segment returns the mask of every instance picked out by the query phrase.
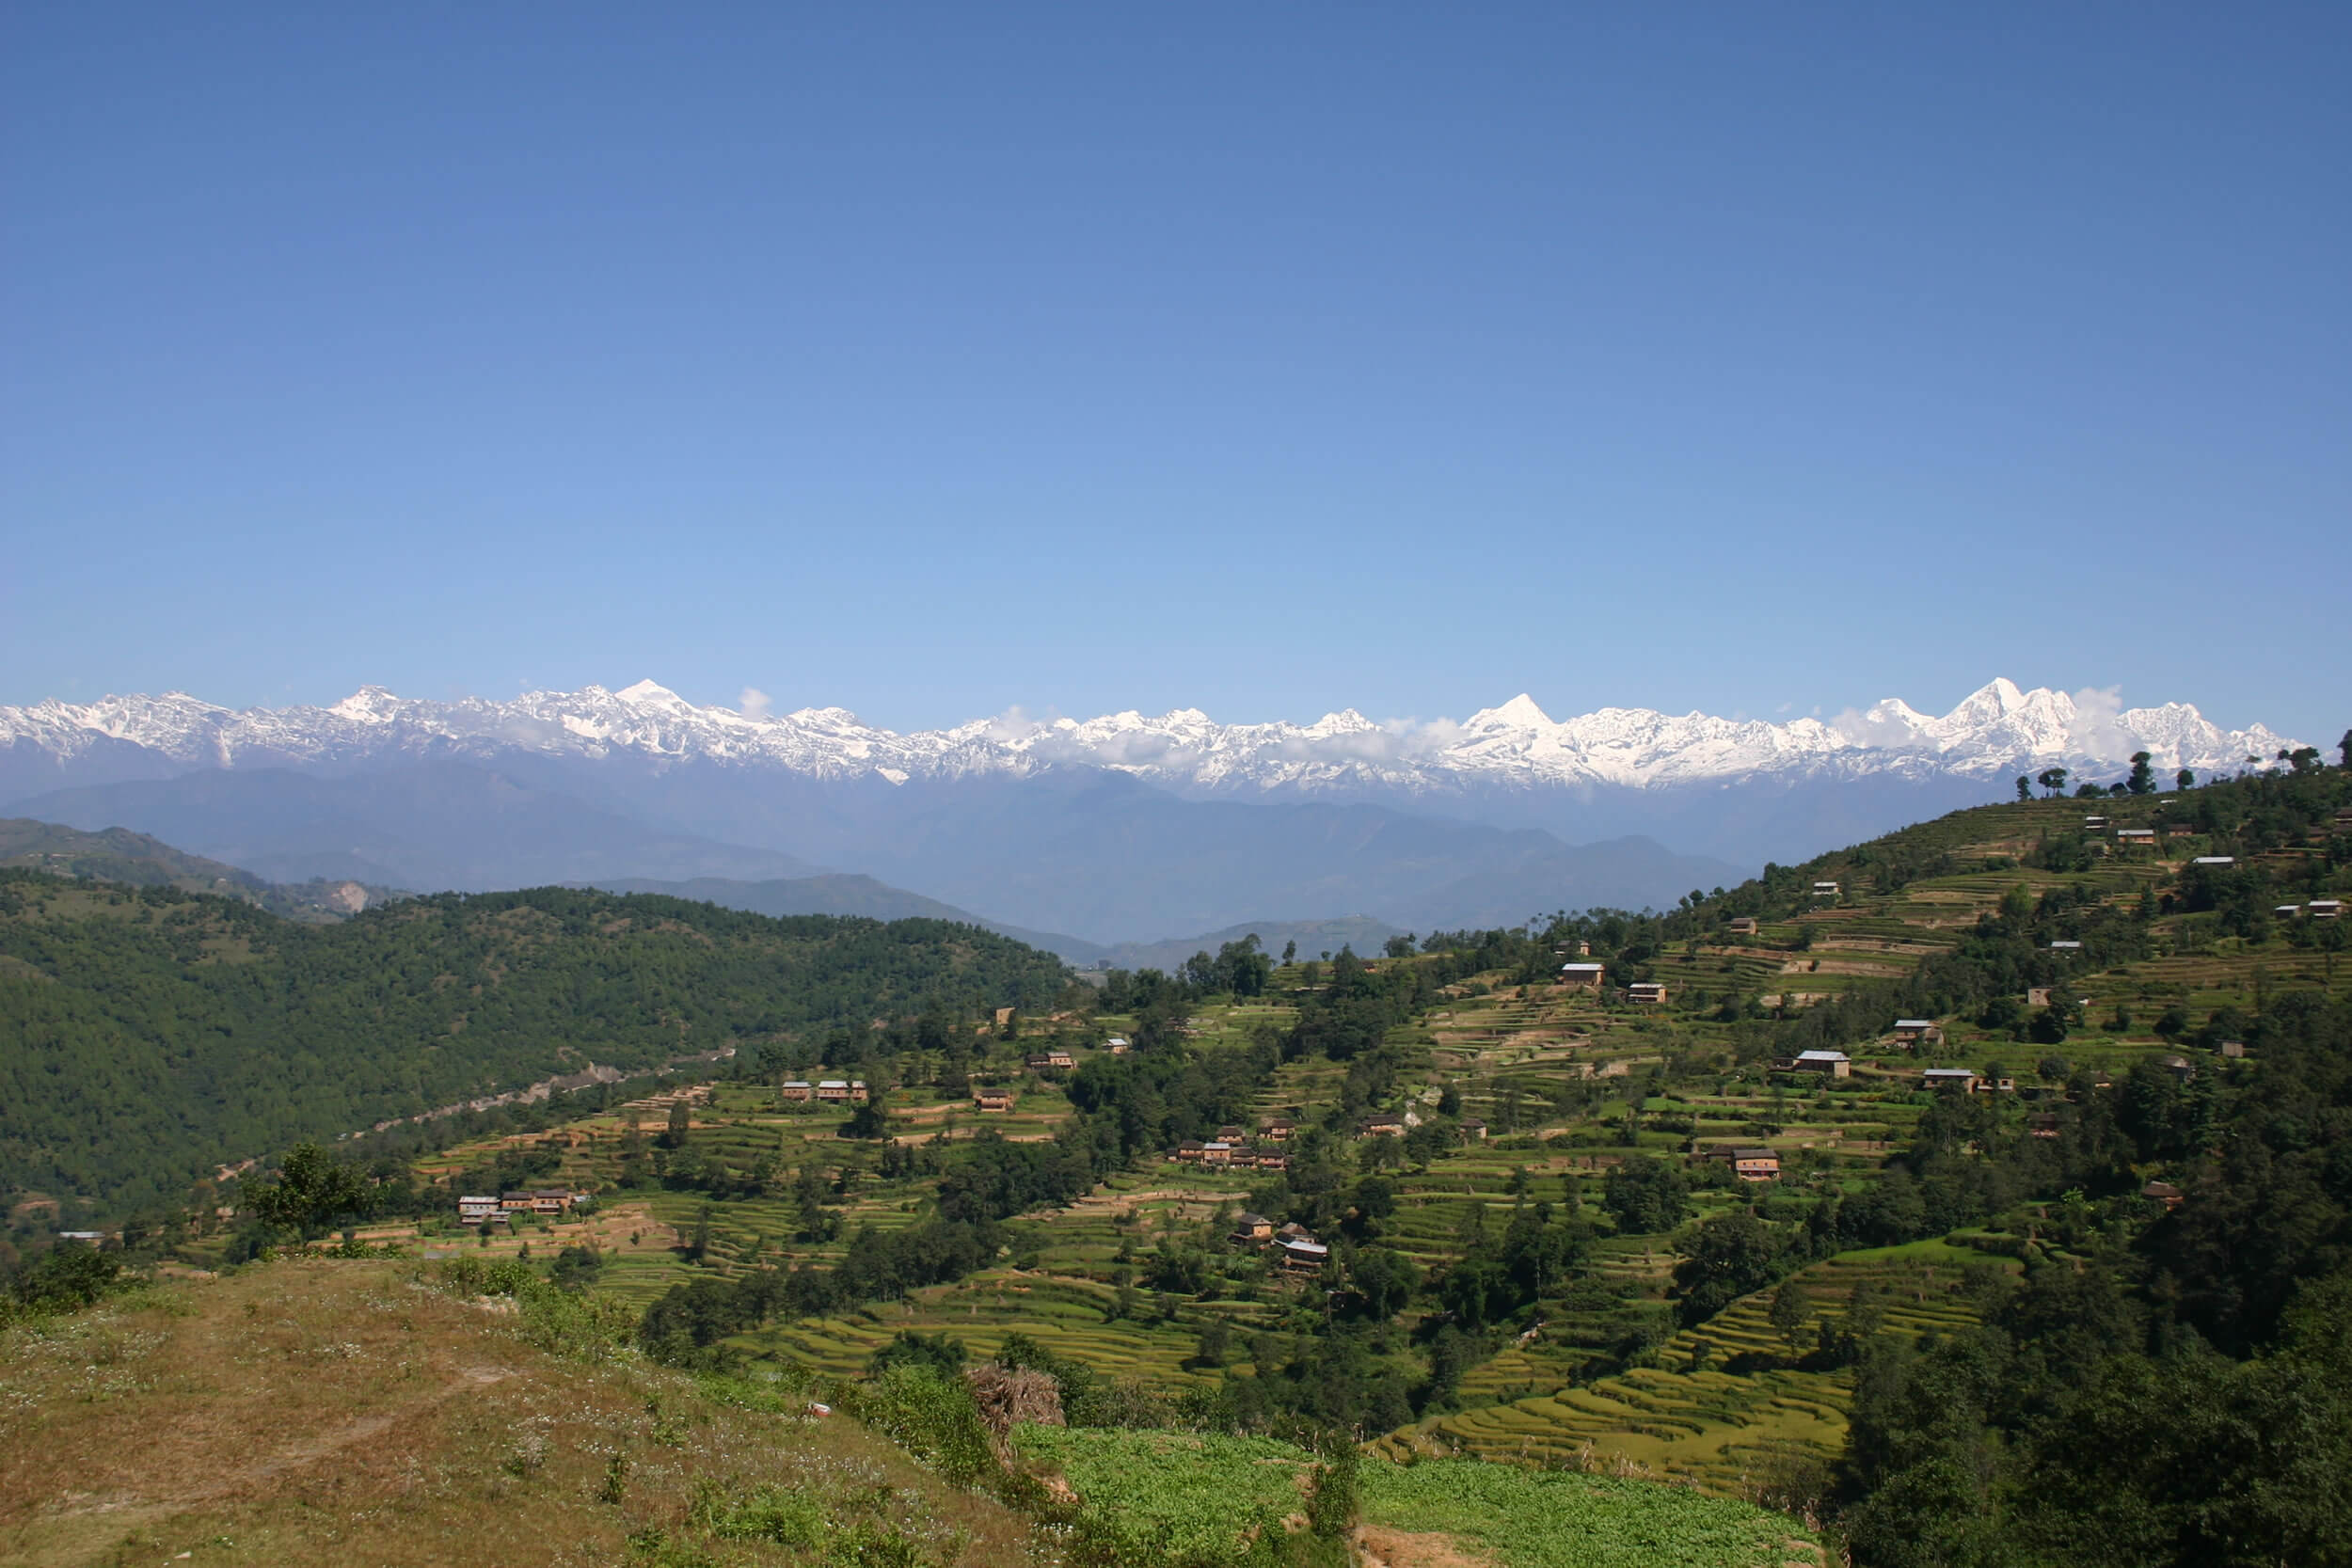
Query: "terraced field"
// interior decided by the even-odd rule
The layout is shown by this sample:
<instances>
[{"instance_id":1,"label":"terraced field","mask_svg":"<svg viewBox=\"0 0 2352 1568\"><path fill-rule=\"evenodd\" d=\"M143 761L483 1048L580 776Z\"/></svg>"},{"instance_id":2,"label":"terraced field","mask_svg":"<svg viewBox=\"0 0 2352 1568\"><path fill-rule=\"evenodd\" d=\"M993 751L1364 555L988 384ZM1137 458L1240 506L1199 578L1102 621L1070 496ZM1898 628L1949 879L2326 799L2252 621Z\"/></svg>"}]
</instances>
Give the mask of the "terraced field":
<instances>
[{"instance_id":1,"label":"terraced field","mask_svg":"<svg viewBox=\"0 0 2352 1568\"><path fill-rule=\"evenodd\" d=\"M1843 1442L1851 1374L1789 1367L1790 1348L1766 1322L1772 1292L1750 1296L1704 1324L1677 1333L1656 1354L1657 1363L1594 1382L1434 1418L1383 1438L1377 1448L1388 1454L1463 1452L1485 1458L1549 1465L1574 1461L1590 1451L1629 1460L1661 1475L1687 1478L1711 1490L1732 1492L1762 1466L1789 1449L1833 1458ZM1840 1255L1791 1276L1818 1318L1841 1314L1858 1284L1867 1281L1884 1306L1884 1331L1911 1337L1952 1330L1978 1321L1963 1287L1964 1271L2010 1267L1939 1242ZM1539 1344L1503 1353L1465 1384L1465 1395L1509 1393L1515 1385L1548 1383ZM1725 1370L1752 1357L1757 1370Z\"/></svg>"},{"instance_id":2,"label":"terraced field","mask_svg":"<svg viewBox=\"0 0 2352 1568\"><path fill-rule=\"evenodd\" d=\"M1455 1106L1466 1130L1445 1148L1355 1139L1346 1125L1328 1126L1338 1192L1376 1171L1391 1183L1394 1210L1360 1230L1440 1278L1476 1236L1499 1237L1522 1203L1577 1211L1594 1232L1581 1276L1549 1290L1458 1386L1463 1407L1389 1435L1384 1449L1560 1462L1593 1453L1728 1491L1776 1455L1833 1453L1842 1439L1850 1373L1797 1367L1766 1321L1769 1291L1692 1329L1670 1332L1677 1234L1614 1236L1599 1203L1609 1171L1637 1156L1684 1162L1708 1148L1754 1145L1779 1154L1782 1179L1766 1190L1734 1185L1718 1166L1692 1165L1698 1217L1761 1201L1769 1218L1796 1221L1824 1198L1867 1190L1935 1101L1918 1069L1955 1064L2019 1082L2010 1115L2056 1092L2065 1070L2087 1068L2114 1076L2181 1049L2153 1032L2158 1015L2177 1003L2198 1019L2292 989L2337 986L2342 956L2284 941L2217 937L2175 912L2145 923L2152 957L2116 965L2052 960L2088 1016L2058 1047L2028 1045L1971 1017L1943 1018L1944 1044L1915 1053L1889 1036L1850 1046L1852 1076L1833 1080L1775 1069L1763 1014L1801 1012L1950 952L2005 899L2064 889L2130 911L2172 891L2201 839L2169 837L2160 852L2104 850L2083 870L2057 872L2018 864L2045 836L2077 832L2085 808L2058 800L1956 815L1804 870L1841 882L1839 900L1645 956L1640 972L1667 985L1670 1002L1650 1007L1494 972L1466 978L1385 1042L1394 1083L1382 1106L1425 1118ZM1247 1376L1251 1337L1312 1327L1325 1304L1320 1283L1279 1280L1224 1242L1225 1219L1274 1179L1147 1160L1062 1210L1017 1218L998 1263L962 1281L836 1316L771 1325L735 1341L746 1351L836 1373L852 1371L901 1329L950 1334L984 1355L1016 1329L1106 1374L1170 1386L1203 1385L1225 1373L1189 1364L1203 1327L1231 1326L1230 1371ZM637 1306L696 1273L828 1262L844 1243L802 1242L789 1173L818 1170L843 1227L906 1226L925 1212L929 1177L882 1178L879 1147L840 1139L841 1111L781 1108L770 1086L735 1083L691 1091L690 1144L740 1169L763 1159L777 1175L762 1196L718 1200L658 1188L609 1193L597 1231L612 1257L600 1287ZM1963 1269L2015 1269L1993 1255L2016 1238L1983 1238L1989 1252L1940 1242L1828 1259L1797 1277L1819 1316L1836 1317L1860 1281L1883 1295L1888 1332L1915 1335L1973 1321ZM1022 1083L1015 1112L989 1117L926 1089L889 1100L898 1138L919 1155L991 1128L1011 1138L1046 1138L1075 1114L1058 1086L1005 1070ZM522 1140L555 1149L559 1180L594 1189L616 1183L633 1118L648 1140L667 1126L669 1094ZM1283 1064L1253 1100L1254 1118L1332 1124L1350 1065L1316 1058ZM1200 1045L1239 1043L1287 1031L1304 971L1279 970L1269 1000L1201 1006L1185 1032ZM1207 1291L1163 1296L1149 1282L1161 1243L1207 1251L1219 1264ZM2098 802L2116 827L2158 817L2164 801ZM2315 876L2309 844L2264 852L2263 863ZM427 1175L480 1163L485 1143L424 1163ZM496 1244L555 1248L575 1231L558 1227ZM1099 1016L1094 1033L1133 1030L1134 1020ZM683 1244L707 1228L707 1255L690 1262ZM1018 1044L995 1043L999 1064L1017 1062Z\"/></svg>"}]
</instances>

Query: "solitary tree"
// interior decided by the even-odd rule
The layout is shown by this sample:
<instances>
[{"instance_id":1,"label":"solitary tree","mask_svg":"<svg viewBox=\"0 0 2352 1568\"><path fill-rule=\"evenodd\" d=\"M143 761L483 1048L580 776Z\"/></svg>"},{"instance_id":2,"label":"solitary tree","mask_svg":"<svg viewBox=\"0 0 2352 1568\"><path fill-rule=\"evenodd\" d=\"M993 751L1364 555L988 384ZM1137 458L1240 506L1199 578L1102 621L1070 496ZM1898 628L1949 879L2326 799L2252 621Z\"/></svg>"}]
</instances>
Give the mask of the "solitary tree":
<instances>
[{"instance_id":1,"label":"solitary tree","mask_svg":"<svg viewBox=\"0 0 2352 1568\"><path fill-rule=\"evenodd\" d=\"M279 1181L254 1193L248 1202L252 1211L267 1223L309 1229L323 1228L338 1219L364 1217L373 1206L373 1192L355 1168L333 1160L320 1145L306 1142L290 1150L282 1164Z\"/></svg>"},{"instance_id":2,"label":"solitary tree","mask_svg":"<svg viewBox=\"0 0 2352 1568\"><path fill-rule=\"evenodd\" d=\"M2037 781L2044 790L2046 798L2057 798L2062 793L2070 771L2063 768L2054 767L2044 769L2037 775Z\"/></svg>"},{"instance_id":3,"label":"solitary tree","mask_svg":"<svg viewBox=\"0 0 2352 1568\"><path fill-rule=\"evenodd\" d=\"M2129 793L2137 797L2155 793L2151 752L2142 751L2131 754L2132 768L2125 785Z\"/></svg>"},{"instance_id":4,"label":"solitary tree","mask_svg":"<svg viewBox=\"0 0 2352 1568\"><path fill-rule=\"evenodd\" d=\"M1804 1328L1810 1317L1810 1306L1803 1290L1792 1280L1783 1283L1776 1291L1768 1316L1771 1325L1789 1346L1792 1352L1797 1350Z\"/></svg>"},{"instance_id":5,"label":"solitary tree","mask_svg":"<svg viewBox=\"0 0 2352 1568\"><path fill-rule=\"evenodd\" d=\"M2176 774L2175 780L2176 789L2186 790L2193 788L2196 783L2196 775L2192 769L2183 768Z\"/></svg>"},{"instance_id":6,"label":"solitary tree","mask_svg":"<svg viewBox=\"0 0 2352 1568\"><path fill-rule=\"evenodd\" d=\"M2340 766L2352 770L2352 729L2347 729L2339 744Z\"/></svg>"},{"instance_id":7,"label":"solitary tree","mask_svg":"<svg viewBox=\"0 0 2352 1568\"><path fill-rule=\"evenodd\" d=\"M2021 774L2015 781L2017 799L2022 801L2027 801L2032 799L2029 780Z\"/></svg>"}]
</instances>

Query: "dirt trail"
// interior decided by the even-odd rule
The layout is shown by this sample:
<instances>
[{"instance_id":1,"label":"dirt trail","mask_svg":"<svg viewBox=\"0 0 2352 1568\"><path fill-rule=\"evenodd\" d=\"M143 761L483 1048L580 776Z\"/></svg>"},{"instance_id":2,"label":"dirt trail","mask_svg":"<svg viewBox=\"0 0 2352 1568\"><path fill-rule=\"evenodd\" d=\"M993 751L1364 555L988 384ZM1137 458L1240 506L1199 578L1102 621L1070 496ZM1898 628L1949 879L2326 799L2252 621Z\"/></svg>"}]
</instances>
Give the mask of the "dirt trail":
<instances>
[{"instance_id":1,"label":"dirt trail","mask_svg":"<svg viewBox=\"0 0 2352 1568\"><path fill-rule=\"evenodd\" d=\"M458 1393L491 1386L514 1375L510 1369L478 1365L465 1369L429 1394L405 1403L399 1410L360 1418L214 1478L201 1485L157 1500L167 1506L181 1507L215 1501L243 1488L320 1462L377 1436L405 1418L433 1409Z\"/></svg>"}]
</instances>

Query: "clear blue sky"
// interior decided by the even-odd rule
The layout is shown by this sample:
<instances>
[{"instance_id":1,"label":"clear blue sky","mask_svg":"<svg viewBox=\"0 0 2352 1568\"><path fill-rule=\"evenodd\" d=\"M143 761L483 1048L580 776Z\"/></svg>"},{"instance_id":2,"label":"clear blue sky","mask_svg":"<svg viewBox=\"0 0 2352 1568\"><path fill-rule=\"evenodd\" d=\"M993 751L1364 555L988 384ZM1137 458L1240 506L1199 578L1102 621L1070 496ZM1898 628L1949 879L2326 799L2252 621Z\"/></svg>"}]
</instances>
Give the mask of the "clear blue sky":
<instances>
[{"instance_id":1,"label":"clear blue sky","mask_svg":"<svg viewBox=\"0 0 2352 1568\"><path fill-rule=\"evenodd\" d=\"M1526 689L1558 715L1612 703L1771 716L1898 695L1940 709L1989 676L2174 699L2329 743L2352 718L2352 6L682 7L521 5L10 7L0 52L0 703L178 688L233 704L331 700L366 682L428 697L656 677L698 700L843 705L898 728L996 712L1201 706L1220 718L1462 714Z\"/></svg>"}]
</instances>

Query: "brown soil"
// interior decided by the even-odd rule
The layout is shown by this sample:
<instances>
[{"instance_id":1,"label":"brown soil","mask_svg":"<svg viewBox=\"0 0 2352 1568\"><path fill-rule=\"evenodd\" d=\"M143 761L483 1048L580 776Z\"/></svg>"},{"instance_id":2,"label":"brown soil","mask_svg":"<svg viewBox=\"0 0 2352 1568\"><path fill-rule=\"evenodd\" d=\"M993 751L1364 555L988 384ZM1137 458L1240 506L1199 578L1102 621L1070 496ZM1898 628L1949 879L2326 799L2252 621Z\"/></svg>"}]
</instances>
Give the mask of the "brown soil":
<instances>
[{"instance_id":1,"label":"brown soil","mask_svg":"<svg viewBox=\"0 0 2352 1568\"><path fill-rule=\"evenodd\" d=\"M1383 1527L1365 1526L1358 1530L1355 1543L1366 1568L1496 1568L1498 1559L1466 1548L1453 1537L1439 1532L1409 1532Z\"/></svg>"}]
</instances>

